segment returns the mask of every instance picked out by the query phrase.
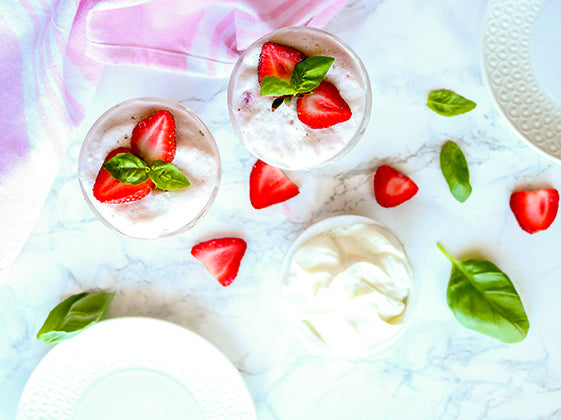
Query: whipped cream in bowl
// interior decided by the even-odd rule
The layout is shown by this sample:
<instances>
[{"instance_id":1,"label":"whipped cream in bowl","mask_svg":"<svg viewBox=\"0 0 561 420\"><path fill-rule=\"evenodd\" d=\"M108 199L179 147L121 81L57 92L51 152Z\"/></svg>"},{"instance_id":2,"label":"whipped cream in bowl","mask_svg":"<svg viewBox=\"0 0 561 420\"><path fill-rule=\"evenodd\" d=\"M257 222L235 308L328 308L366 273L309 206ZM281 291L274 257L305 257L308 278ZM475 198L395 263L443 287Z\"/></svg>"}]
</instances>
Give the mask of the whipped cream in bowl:
<instances>
[{"instance_id":1,"label":"whipped cream in bowl","mask_svg":"<svg viewBox=\"0 0 561 420\"><path fill-rule=\"evenodd\" d=\"M370 356L387 348L402 334L411 321L420 291L419 285L414 281L412 268L403 246L388 227L372 219L354 215L343 215L325 219L311 226L300 235L288 250L281 269L281 310L289 326L304 342L313 353L352 358Z\"/></svg>"},{"instance_id":2,"label":"whipped cream in bowl","mask_svg":"<svg viewBox=\"0 0 561 420\"><path fill-rule=\"evenodd\" d=\"M319 29L306 27L288 27L272 32L257 40L245 50L236 63L231 75L228 90L228 106L231 123L239 139L254 156L271 165L282 169L293 170L307 170L319 167L338 160L352 149L363 135L369 120L371 109L371 90L369 78L365 66L355 52L345 43L334 35ZM322 56L335 58L324 80L334 85L352 112L350 119L325 128L312 128L300 121L297 108L298 98L294 96L289 104L283 104L273 111L272 107L273 97L261 96L258 69L261 51L264 44L270 42L295 49L307 57Z\"/></svg>"},{"instance_id":3,"label":"whipped cream in bowl","mask_svg":"<svg viewBox=\"0 0 561 420\"><path fill-rule=\"evenodd\" d=\"M210 131L196 114L177 102L161 98L146 97L127 100L114 106L105 112L93 125L86 136L80 151L78 166L78 177L84 198L96 216L108 227L126 236L143 239L153 239L171 236L189 229L195 225L209 209L218 191L221 177L221 162L218 148ZM112 150L121 147L130 147L132 131L139 122L161 110L169 111L174 116L176 148L175 156L172 162L188 179L192 185L184 189L165 191L155 188L145 197L136 201L117 204L97 201L93 193L93 187L105 159Z\"/></svg>"}]
</instances>

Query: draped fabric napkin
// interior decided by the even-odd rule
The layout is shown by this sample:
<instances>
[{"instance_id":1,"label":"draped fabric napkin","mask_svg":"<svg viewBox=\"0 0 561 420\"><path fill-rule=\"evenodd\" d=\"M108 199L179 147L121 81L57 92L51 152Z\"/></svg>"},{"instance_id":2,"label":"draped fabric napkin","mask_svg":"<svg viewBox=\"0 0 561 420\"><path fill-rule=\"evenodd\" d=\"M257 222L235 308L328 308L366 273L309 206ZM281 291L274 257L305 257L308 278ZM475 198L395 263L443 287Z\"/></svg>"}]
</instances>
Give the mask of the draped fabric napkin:
<instances>
[{"instance_id":1,"label":"draped fabric napkin","mask_svg":"<svg viewBox=\"0 0 561 420\"><path fill-rule=\"evenodd\" d=\"M135 64L208 77L228 77L237 56L256 38L279 27L302 25L322 27L348 0L158 0L151 1L113 0L1 0L0 6L0 101L2 108L0 115L0 213L0 273L14 262L35 224L68 145L92 98L105 64Z\"/></svg>"}]
</instances>

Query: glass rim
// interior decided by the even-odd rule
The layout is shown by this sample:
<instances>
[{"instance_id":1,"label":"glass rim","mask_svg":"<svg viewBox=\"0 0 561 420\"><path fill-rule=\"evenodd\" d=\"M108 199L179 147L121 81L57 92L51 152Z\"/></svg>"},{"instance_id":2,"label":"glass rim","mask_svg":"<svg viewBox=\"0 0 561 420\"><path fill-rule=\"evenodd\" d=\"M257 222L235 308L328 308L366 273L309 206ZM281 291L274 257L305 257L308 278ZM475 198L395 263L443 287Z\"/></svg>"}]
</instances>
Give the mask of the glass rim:
<instances>
[{"instance_id":1,"label":"glass rim","mask_svg":"<svg viewBox=\"0 0 561 420\"><path fill-rule=\"evenodd\" d=\"M307 349L314 354L353 359L380 356L384 351L393 346L409 327L416 316L421 295L421 287L419 279L415 275L415 271L408 253L404 245L390 227L379 221L369 217L353 214L341 214L327 217L310 225L297 235L284 255L279 273L278 302L284 322L292 332L301 339ZM371 344L367 352L358 354L346 354L333 351L318 339L314 340L311 333L305 332L294 323L295 319L287 315L283 293L284 282L288 274L294 254L300 245L314 236L333 228L351 225L357 223L362 223L377 226L381 228L402 247L409 268L412 276L412 286L407 297L404 317L401 325L392 336L385 340Z\"/></svg>"},{"instance_id":2,"label":"glass rim","mask_svg":"<svg viewBox=\"0 0 561 420\"><path fill-rule=\"evenodd\" d=\"M221 183L222 173L222 166L220 154L218 146L211 131L196 113L179 102L165 98L147 96L127 99L112 106L102 113L91 126L84 138L81 145L78 160L78 165L77 176L82 194L87 204L98 219L108 228L126 237L131 238L145 240L153 240L171 237L188 230L195 226L204 216L208 212L216 197ZM90 187L83 178L82 174L83 162L87 146L101 124L119 108L122 108L134 103L142 103L160 105L164 108L168 107L185 113L198 124L205 128L209 135L206 139L211 146L216 155L217 169L217 183L212 190L207 201L201 210L195 217L185 224L172 231L155 236L137 236L133 234L123 232L103 216L92 202L86 190Z\"/></svg>"},{"instance_id":3,"label":"glass rim","mask_svg":"<svg viewBox=\"0 0 561 420\"><path fill-rule=\"evenodd\" d=\"M233 111L233 93L234 85L233 81L241 65L249 50L261 43L280 33L297 30L312 32L330 38L344 49L355 62L364 83L365 91L365 109L361 120L355 132L348 142L344 145L342 149L329 158L315 165L300 167L296 167L275 163L272 165L280 169L296 171L295 170L307 171L320 168L329 164L336 162L351 151L362 137L368 125L370 119L372 107L372 89L370 79L366 68L363 62L356 52L344 41L334 34L318 28L303 26L291 26L281 28L263 35L247 47L238 58L233 67L228 84L227 97L227 103L230 120L235 133L240 142L244 145L249 152L257 158L267 163L264 159L246 145Z\"/></svg>"}]
</instances>

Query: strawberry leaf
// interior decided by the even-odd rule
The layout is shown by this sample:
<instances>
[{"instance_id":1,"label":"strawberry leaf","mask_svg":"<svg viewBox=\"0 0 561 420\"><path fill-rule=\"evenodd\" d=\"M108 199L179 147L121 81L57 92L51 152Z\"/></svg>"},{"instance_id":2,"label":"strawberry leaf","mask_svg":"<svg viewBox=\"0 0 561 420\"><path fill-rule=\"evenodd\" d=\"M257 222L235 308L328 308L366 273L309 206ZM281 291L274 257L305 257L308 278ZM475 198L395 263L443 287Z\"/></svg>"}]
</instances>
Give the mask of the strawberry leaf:
<instances>
[{"instance_id":1,"label":"strawberry leaf","mask_svg":"<svg viewBox=\"0 0 561 420\"><path fill-rule=\"evenodd\" d=\"M131 153L119 153L103 164L103 168L109 172L112 177L125 184L138 185L144 182L148 179L148 173L150 169L145 161L136 156Z\"/></svg>"},{"instance_id":2,"label":"strawberry leaf","mask_svg":"<svg viewBox=\"0 0 561 420\"><path fill-rule=\"evenodd\" d=\"M158 160L153 162L148 175L157 188L164 190L172 190L183 189L188 187L192 184L179 169L171 163Z\"/></svg>"}]
</instances>

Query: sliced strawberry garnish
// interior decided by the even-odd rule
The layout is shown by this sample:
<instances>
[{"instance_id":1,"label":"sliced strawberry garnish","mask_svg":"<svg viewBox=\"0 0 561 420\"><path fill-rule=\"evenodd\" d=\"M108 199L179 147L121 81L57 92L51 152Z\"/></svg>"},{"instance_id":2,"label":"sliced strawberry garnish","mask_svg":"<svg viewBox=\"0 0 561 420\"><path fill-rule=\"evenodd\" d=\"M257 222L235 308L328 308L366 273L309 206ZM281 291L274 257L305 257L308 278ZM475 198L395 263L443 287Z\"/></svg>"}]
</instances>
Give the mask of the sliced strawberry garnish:
<instances>
[{"instance_id":1,"label":"sliced strawberry garnish","mask_svg":"<svg viewBox=\"0 0 561 420\"><path fill-rule=\"evenodd\" d=\"M135 201L144 198L150 193L151 189L154 185L150 179L138 185L124 184L116 179L106 170L102 167L96 178L93 189L93 196L99 201L113 204L117 204ZM120 153L132 153L131 148L121 147L110 152L104 161L106 161Z\"/></svg>"},{"instance_id":2,"label":"sliced strawberry garnish","mask_svg":"<svg viewBox=\"0 0 561 420\"><path fill-rule=\"evenodd\" d=\"M394 207L412 198L418 192L418 186L408 177L391 167L386 165L382 165L376 171L374 179L374 186L375 198L380 205L385 208Z\"/></svg>"},{"instance_id":3,"label":"sliced strawberry garnish","mask_svg":"<svg viewBox=\"0 0 561 420\"><path fill-rule=\"evenodd\" d=\"M207 270L219 281L222 286L227 286L231 284L236 277L240 266L241 261L245 253L247 246L246 242L242 238L229 237L224 238L214 239L197 244L191 249L191 253L194 257L203 262Z\"/></svg>"},{"instance_id":4,"label":"sliced strawberry garnish","mask_svg":"<svg viewBox=\"0 0 561 420\"><path fill-rule=\"evenodd\" d=\"M287 200L299 194L299 190L297 186L291 182L285 174L279 169L267 164L259 159L254 165L251 172L249 182L250 202L255 209L261 209Z\"/></svg>"},{"instance_id":5,"label":"sliced strawberry garnish","mask_svg":"<svg viewBox=\"0 0 561 420\"><path fill-rule=\"evenodd\" d=\"M287 81L290 81L294 69L298 63L304 60L306 56L297 50L293 48L271 42L267 42L262 47L259 59L258 70L259 84L265 76L274 76Z\"/></svg>"},{"instance_id":6,"label":"sliced strawberry garnish","mask_svg":"<svg viewBox=\"0 0 561 420\"><path fill-rule=\"evenodd\" d=\"M161 160L165 162L170 162L174 159L176 147L175 132L175 123L173 115L169 112L164 110L160 110L151 116L139 122L133 130L131 138L131 146L133 153L150 163L155 160Z\"/></svg>"},{"instance_id":7,"label":"sliced strawberry garnish","mask_svg":"<svg viewBox=\"0 0 561 420\"><path fill-rule=\"evenodd\" d=\"M323 80L319 86L310 93L298 99L297 106L299 120L305 124L312 128L326 128L350 119L352 114L350 107L341 96L337 88L329 82Z\"/></svg>"},{"instance_id":8,"label":"sliced strawberry garnish","mask_svg":"<svg viewBox=\"0 0 561 420\"><path fill-rule=\"evenodd\" d=\"M557 215L559 204L559 192L555 189L540 189L531 191L520 191L512 193L510 200L510 207L515 216L517 221L522 229L531 234L547 229L552 223Z\"/></svg>"}]
</instances>

